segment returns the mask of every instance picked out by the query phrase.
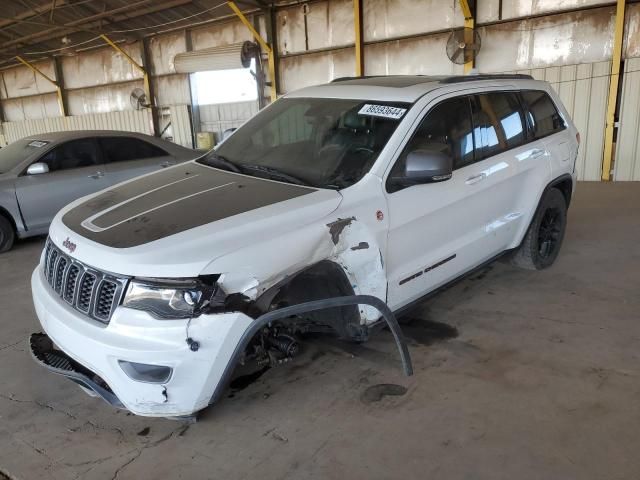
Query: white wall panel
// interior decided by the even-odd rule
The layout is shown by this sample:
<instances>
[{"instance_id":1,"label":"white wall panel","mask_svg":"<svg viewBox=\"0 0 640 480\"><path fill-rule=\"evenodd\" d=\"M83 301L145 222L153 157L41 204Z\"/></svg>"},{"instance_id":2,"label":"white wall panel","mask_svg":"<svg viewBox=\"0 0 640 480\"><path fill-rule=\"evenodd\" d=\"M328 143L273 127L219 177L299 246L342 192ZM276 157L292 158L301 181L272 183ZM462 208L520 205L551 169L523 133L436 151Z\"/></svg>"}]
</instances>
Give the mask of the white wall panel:
<instances>
[{"instance_id":1,"label":"white wall panel","mask_svg":"<svg viewBox=\"0 0 640 480\"><path fill-rule=\"evenodd\" d=\"M3 129L6 139L10 143L24 137L48 132L82 130L107 130L130 131L152 134L151 114L149 110L139 110L141 111L118 112L112 112L104 114L50 118L17 122L3 122Z\"/></svg>"},{"instance_id":2,"label":"white wall panel","mask_svg":"<svg viewBox=\"0 0 640 480\"><path fill-rule=\"evenodd\" d=\"M525 68L542 68L583 63L592 63L610 60L612 52L612 42L615 8L602 8L566 15L559 15L478 28L483 43L477 58L477 64L480 71L486 73Z\"/></svg>"},{"instance_id":3,"label":"white wall panel","mask_svg":"<svg viewBox=\"0 0 640 480\"><path fill-rule=\"evenodd\" d=\"M142 73L136 68L120 53L111 47L106 47L100 49L89 51L73 56L61 58L62 71L66 88L73 89L103 85L118 82L124 82L142 78ZM121 44L120 47L139 64L142 64L140 42L132 44Z\"/></svg>"},{"instance_id":4,"label":"white wall panel","mask_svg":"<svg viewBox=\"0 0 640 480\"><path fill-rule=\"evenodd\" d=\"M193 148L191 116L187 105L174 105L170 107L170 117L173 142L188 148Z\"/></svg>"},{"instance_id":5,"label":"white wall panel","mask_svg":"<svg viewBox=\"0 0 640 480\"><path fill-rule=\"evenodd\" d=\"M162 75L175 73L174 58L177 54L186 52L186 38L184 30L179 32L153 37L149 39L149 54L151 66L151 75Z\"/></svg>"},{"instance_id":6,"label":"white wall panel","mask_svg":"<svg viewBox=\"0 0 640 480\"><path fill-rule=\"evenodd\" d=\"M281 91L284 93L299 89L307 86L320 84L328 82L335 78L354 75L355 71L354 48L335 51L281 58L280 65Z\"/></svg>"},{"instance_id":7,"label":"white wall panel","mask_svg":"<svg viewBox=\"0 0 640 480\"><path fill-rule=\"evenodd\" d=\"M365 70L367 75L430 74L462 74L464 66L450 63L445 50L449 34L438 34L423 37L379 43L365 46Z\"/></svg>"},{"instance_id":8,"label":"white wall panel","mask_svg":"<svg viewBox=\"0 0 640 480\"><path fill-rule=\"evenodd\" d=\"M259 111L257 100L249 102L243 102L207 105L199 105L200 124L200 131L214 132L217 142L221 141L224 131L230 128L236 128L240 126Z\"/></svg>"},{"instance_id":9,"label":"white wall panel","mask_svg":"<svg viewBox=\"0 0 640 480\"><path fill-rule=\"evenodd\" d=\"M103 86L69 91L67 93L68 107L68 114L73 115L79 115L129 110L133 109L130 99L131 92L136 88L143 88L143 82L141 80L127 83L107 85Z\"/></svg>"},{"instance_id":10,"label":"white wall panel","mask_svg":"<svg viewBox=\"0 0 640 480\"><path fill-rule=\"evenodd\" d=\"M238 20L233 20L222 23L209 25L201 28L193 29L191 33L193 50L198 50L225 45L240 43L254 40L248 29ZM251 15L248 19L252 20Z\"/></svg>"},{"instance_id":11,"label":"white wall panel","mask_svg":"<svg viewBox=\"0 0 640 480\"><path fill-rule=\"evenodd\" d=\"M626 60L623 79L622 94L620 105L619 129L616 146L613 180L634 181L640 181L640 58L631 58Z\"/></svg>"},{"instance_id":12,"label":"white wall panel","mask_svg":"<svg viewBox=\"0 0 640 480\"><path fill-rule=\"evenodd\" d=\"M436 31L463 26L464 20L458 0L364 0L363 13L364 41L380 40L428 32Z\"/></svg>"},{"instance_id":13,"label":"white wall panel","mask_svg":"<svg viewBox=\"0 0 640 480\"><path fill-rule=\"evenodd\" d=\"M0 90L0 98L5 99L47 93L56 91L55 86L44 78L25 66L20 66L2 71L1 75ZM33 63L35 66L51 79L55 80L56 78L54 66L51 60Z\"/></svg>"},{"instance_id":14,"label":"white wall panel","mask_svg":"<svg viewBox=\"0 0 640 480\"><path fill-rule=\"evenodd\" d=\"M631 58L640 57L640 4L630 4L626 6L626 15L625 36L623 52L623 58Z\"/></svg>"},{"instance_id":15,"label":"white wall panel","mask_svg":"<svg viewBox=\"0 0 640 480\"><path fill-rule=\"evenodd\" d=\"M551 67L544 69L520 70L516 73L523 73L532 75L535 79L548 81L560 95L562 101L572 118L581 136L581 143L576 164L576 170L579 180L594 181L600 181L604 144L604 132L606 117L606 109L610 77L611 62L607 61L592 64L570 65L559 67Z\"/></svg>"},{"instance_id":16,"label":"white wall panel","mask_svg":"<svg viewBox=\"0 0 640 480\"><path fill-rule=\"evenodd\" d=\"M355 39L353 24L353 5L352 0L332 0L320 2L307 3L286 8L277 12L276 20L278 28L278 48L281 53L292 53L338 46L353 44ZM305 16L307 28L305 33Z\"/></svg>"},{"instance_id":17,"label":"white wall panel","mask_svg":"<svg viewBox=\"0 0 640 480\"><path fill-rule=\"evenodd\" d=\"M191 104L191 95L189 85L189 77L185 74L177 74L159 77L152 79L154 84L157 102L157 106L164 106L186 104Z\"/></svg>"},{"instance_id":18,"label":"white wall panel","mask_svg":"<svg viewBox=\"0 0 640 480\"><path fill-rule=\"evenodd\" d=\"M8 99L2 101L2 105L6 121L20 121L32 119L37 119L49 117L56 117L61 115L57 95L49 93L49 94L38 95L29 97Z\"/></svg>"},{"instance_id":19,"label":"white wall panel","mask_svg":"<svg viewBox=\"0 0 640 480\"><path fill-rule=\"evenodd\" d=\"M503 19L522 17L533 15L537 15L575 9L612 3L607 0L507 0L503 2Z\"/></svg>"}]
</instances>

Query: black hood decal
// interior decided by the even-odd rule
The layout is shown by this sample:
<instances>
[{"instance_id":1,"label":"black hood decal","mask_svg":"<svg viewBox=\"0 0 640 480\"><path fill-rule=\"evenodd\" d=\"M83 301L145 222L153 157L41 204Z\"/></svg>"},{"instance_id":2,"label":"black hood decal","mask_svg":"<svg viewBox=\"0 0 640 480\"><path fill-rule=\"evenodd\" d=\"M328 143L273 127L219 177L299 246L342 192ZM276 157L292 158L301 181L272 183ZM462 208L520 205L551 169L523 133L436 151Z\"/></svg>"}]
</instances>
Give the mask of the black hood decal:
<instances>
[{"instance_id":1,"label":"black hood decal","mask_svg":"<svg viewBox=\"0 0 640 480\"><path fill-rule=\"evenodd\" d=\"M63 223L73 231L84 237L109 247L123 248L134 247L248 211L316 192L313 188L287 184L232 173L193 163L187 163L110 189L70 210L62 218Z\"/></svg>"}]
</instances>

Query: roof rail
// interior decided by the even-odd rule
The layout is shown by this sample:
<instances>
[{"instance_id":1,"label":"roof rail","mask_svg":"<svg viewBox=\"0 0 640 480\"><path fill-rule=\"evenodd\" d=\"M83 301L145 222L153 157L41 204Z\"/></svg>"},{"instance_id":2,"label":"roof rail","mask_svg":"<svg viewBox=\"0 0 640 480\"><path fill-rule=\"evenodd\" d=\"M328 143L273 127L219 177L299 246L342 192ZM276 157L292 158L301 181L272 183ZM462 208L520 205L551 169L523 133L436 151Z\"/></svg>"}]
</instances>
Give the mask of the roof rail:
<instances>
[{"instance_id":1,"label":"roof rail","mask_svg":"<svg viewBox=\"0 0 640 480\"><path fill-rule=\"evenodd\" d=\"M508 80L512 79L527 80L533 80L533 77L531 75L523 74L475 74L471 75L463 75L451 76L440 80L439 83L445 84L466 82L470 81L489 80Z\"/></svg>"},{"instance_id":2,"label":"roof rail","mask_svg":"<svg viewBox=\"0 0 640 480\"><path fill-rule=\"evenodd\" d=\"M339 77L334 79L330 81L330 83L343 82L341 81L357 80L375 78L392 76L390 75L370 75L368 76L351 76ZM419 76L421 75L417 75L415 76Z\"/></svg>"}]
</instances>

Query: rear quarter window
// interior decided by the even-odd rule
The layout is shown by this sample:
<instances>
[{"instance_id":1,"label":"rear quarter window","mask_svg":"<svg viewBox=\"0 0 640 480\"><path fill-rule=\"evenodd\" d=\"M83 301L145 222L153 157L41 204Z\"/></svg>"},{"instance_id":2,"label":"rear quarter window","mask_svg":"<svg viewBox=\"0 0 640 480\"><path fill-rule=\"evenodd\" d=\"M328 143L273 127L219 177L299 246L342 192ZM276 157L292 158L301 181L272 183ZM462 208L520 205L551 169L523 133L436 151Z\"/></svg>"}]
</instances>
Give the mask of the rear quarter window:
<instances>
[{"instance_id":1,"label":"rear quarter window","mask_svg":"<svg viewBox=\"0 0 640 480\"><path fill-rule=\"evenodd\" d=\"M531 135L534 139L538 139L566 129L566 125L549 95L543 91L530 90L521 92L521 96L530 128Z\"/></svg>"}]
</instances>

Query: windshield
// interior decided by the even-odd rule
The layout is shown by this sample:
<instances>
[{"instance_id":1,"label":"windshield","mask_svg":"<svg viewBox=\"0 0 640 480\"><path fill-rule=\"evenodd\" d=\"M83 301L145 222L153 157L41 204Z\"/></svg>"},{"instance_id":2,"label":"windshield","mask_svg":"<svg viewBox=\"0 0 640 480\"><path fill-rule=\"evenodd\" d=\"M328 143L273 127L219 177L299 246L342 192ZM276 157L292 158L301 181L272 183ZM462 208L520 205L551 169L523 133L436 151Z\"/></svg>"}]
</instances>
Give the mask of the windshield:
<instances>
[{"instance_id":1,"label":"windshield","mask_svg":"<svg viewBox=\"0 0 640 480\"><path fill-rule=\"evenodd\" d=\"M0 174L10 171L23 161L35 151L48 143L49 142L42 142L29 139L21 139L5 147L0 149Z\"/></svg>"},{"instance_id":2,"label":"windshield","mask_svg":"<svg viewBox=\"0 0 640 480\"><path fill-rule=\"evenodd\" d=\"M283 98L251 119L216 149L199 161L203 163L250 175L266 177L286 182L303 184L323 188L341 189L356 183L367 173L397 127L408 108L408 104L355 100L316 98Z\"/></svg>"}]
</instances>

